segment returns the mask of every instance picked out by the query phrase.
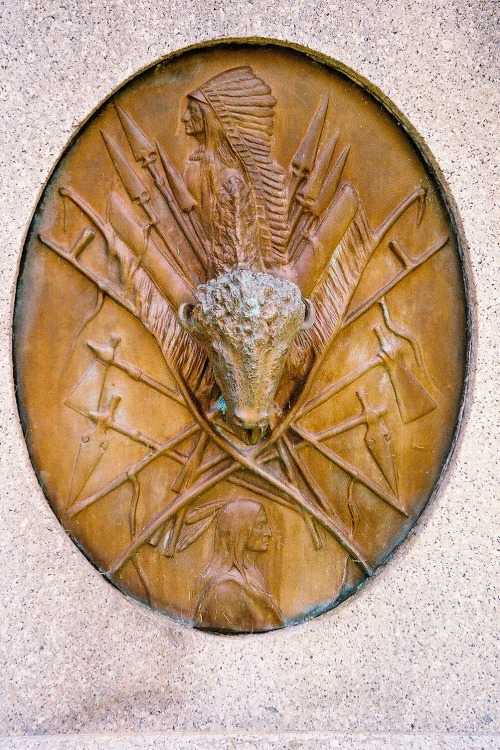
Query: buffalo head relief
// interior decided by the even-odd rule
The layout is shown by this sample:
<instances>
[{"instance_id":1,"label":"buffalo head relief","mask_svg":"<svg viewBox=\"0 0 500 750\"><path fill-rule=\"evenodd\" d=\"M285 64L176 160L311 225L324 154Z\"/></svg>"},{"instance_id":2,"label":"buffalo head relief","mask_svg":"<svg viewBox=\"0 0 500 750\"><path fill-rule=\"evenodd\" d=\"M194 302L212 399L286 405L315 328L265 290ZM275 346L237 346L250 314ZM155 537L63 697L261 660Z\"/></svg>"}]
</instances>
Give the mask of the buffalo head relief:
<instances>
[{"instance_id":1,"label":"buffalo head relief","mask_svg":"<svg viewBox=\"0 0 500 750\"><path fill-rule=\"evenodd\" d=\"M196 304L185 303L179 307L179 317L184 328L195 335L205 346L213 372L226 406L226 419L238 436L249 444L256 444L268 430L273 403L291 343L299 332L310 327L314 320L314 309L311 302L302 298L300 290L295 283L269 274L240 269L228 271L196 289Z\"/></svg>"}]
</instances>

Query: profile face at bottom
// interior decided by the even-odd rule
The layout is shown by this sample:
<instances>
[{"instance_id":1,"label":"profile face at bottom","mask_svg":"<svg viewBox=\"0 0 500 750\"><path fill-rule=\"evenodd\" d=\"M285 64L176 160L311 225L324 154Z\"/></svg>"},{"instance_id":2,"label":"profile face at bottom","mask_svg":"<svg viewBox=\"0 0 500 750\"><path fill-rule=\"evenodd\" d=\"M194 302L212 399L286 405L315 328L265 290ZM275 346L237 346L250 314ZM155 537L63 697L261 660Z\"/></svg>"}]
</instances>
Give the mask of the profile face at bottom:
<instances>
[{"instance_id":1,"label":"profile face at bottom","mask_svg":"<svg viewBox=\"0 0 500 750\"><path fill-rule=\"evenodd\" d=\"M264 552L268 550L270 537L272 537L272 533L263 507L259 512L252 527L252 531L247 544L247 549L254 552Z\"/></svg>"},{"instance_id":2,"label":"profile face at bottom","mask_svg":"<svg viewBox=\"0 0 500 750\"><path fill-rule=\"evenodd\" d=\"M223 632L260 632L284 625L282 614L271 596L266 583L256 564L259 554L267 551L272 533L264 508L260 503L249 499L238 499L226 503L219 512L215 524L214 545L212 559L203 574L205 584L196 606L195 625L199 628Z\"/></svg>"}]
</instances>

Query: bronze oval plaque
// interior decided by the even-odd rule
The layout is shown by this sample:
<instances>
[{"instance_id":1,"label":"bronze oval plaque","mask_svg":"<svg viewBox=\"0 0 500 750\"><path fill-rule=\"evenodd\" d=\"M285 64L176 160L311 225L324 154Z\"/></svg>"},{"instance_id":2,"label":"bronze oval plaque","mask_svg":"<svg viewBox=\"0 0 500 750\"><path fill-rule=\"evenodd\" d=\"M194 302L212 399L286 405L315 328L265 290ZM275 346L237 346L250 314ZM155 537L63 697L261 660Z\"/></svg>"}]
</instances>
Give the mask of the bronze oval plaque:
<instances>
[{"instance_id":1,"label":"bronze oval plaque","mask_svg":"<svg viewBox=\"0 0 500 750\"><path fill-rule=\"evenodd\" d=\"M39 202L27 237L16 297L14 343L16 381L21 417L34 467L51 505L66 530L96 567L127 595L187 625L225 633L261 632L300 622L329 610L356 590L404 539L432 494L452 447L463 399L468 347L466 292L455 220L428 156L382 98L337 65L312 54L271 43L224 43L176 54L135 77L105 102L79 131L59 161Z\"/></svg>"}]
</instances>

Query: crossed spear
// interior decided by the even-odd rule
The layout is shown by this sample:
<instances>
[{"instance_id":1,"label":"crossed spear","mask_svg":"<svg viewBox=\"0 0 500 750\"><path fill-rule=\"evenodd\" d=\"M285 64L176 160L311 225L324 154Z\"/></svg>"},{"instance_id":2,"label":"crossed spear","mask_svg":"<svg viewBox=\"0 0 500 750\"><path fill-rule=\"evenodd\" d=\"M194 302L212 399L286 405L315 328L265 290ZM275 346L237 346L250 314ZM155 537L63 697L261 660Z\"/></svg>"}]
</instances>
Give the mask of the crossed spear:
<instances>
[{"instance_id":1,"label":"crossed spear","mask_svg":"<svg viewBox=\"0 0 500 750\"><path fill-rule=\"evenodd\" d=\"M106 347L90 344L93 353L104 365L117 367L132 377L186 407L194 417L194 421L168 440L159 443L116 422L113 417L113 401L108 408L85 413L94 422L144 444L151 452L100 490L85 498L77 501L69 508L68 515L73 517L125 483L131 481L156 459L166 455L183 464L185 482L174 482L173 490L181 490L133 539L128 547L106 573L109 577L115 573L172 518L189 507L194 500L223 479L228 479L290 508L307 514L336 538L368 576L373 569L363 552L352 539L352 531L336 516L300 460L299 451L304 444L311 445L350 476L404 515L409 515L396 496L397 483L392 457L381 449L381 440L376 440L371 449L366 439L371 431L384 429L379 420L382 414L374 413L361 390L357 392L364 409L362 414L326 433L314 435L298 424L300 419L360 378L372 367L385 366L389 373L403 422L413 421L436 406L421 384L414 377L403 356L401 336L393 332L391 342L384 347L365 365L326 389L318 396L305 400L310 389L305 389L303 397L267 441L245 452L217 432L210 421L217 417L217 410L203 417L179 374L175 373L178 389L171 389L119 357L113 344ZM330 436L363 423L368 426L365 442L390 487L388 491L365 476L323 443ZM379 292L377 299L370 298L346 315L343 328L357 320L376 302L384 303L387 292L444 246L446 239L431 247L416 260L406 264ZM279 479L264 466L275 458L281 448L281 457L287 452L307 483L315 489L314 495L319 502L313 502L288 480ZM187 459L177 451L177 446L201 431L221 448L222 455L203 464L201 446L195 453L196 462L185 469ZM93 276L79 259L79 253L64 250L43 237L43 242L94 282ZM130 309L112 289L106 288L105 292L119 304ZM290 430L303 441L294 445L290 439ZM249 471L252 478L240 474L241 468Z\"/></svg>"},{"instance_id":2,"label":"crossed spear","mask_svg":"<svg viewBox=\"0 0 500 750\"><path fill-rule=\"evenodd\" d=\"M341 327L346 328L378 302L384 314L385 327L377 326L374 330L380 345L376 355L360 368L312 398L308 397L320 364L317 359L299 401L264 443L248 449L233 441L217 423L218 408L204 416L180 373L172 371L177 389L171 389L117 356L117 345L104 346L88 343L96 358L107 367L114 366L188 409L194 420L177 434L160 443L116 420L117 397L91 411L70 403L94 423L94 431L82 437L80 470L75 469L70 492L75 499L67 514L73 517L126 482L136 483L139 473L160 456L167 455L181 464L181 469L165 500L165 506L138 533L134 531L131 543L105 574L112 576L169 522L176 518L164 552L173 555L186 510L196 499L224 478L303 514L315 545L322 546L318 526L331 533L368 576L373 568L352 537L352 532L334 511L299 454L303 445L310 445L349 475L405 516L407 512L398 497L394 458L382 412L371 406L363 389L357 391L363 412L324 433L313 434L298 424L301 419L375 367L383 366L389 374L403 423L411 422L435 408L435 404L406 361L402 342L411 338L391 324L384 296L402 280L444 247L448 240L445 236L416 259L409 256L396 240L389 241L388 247L401 264L401 270L380 289L356 308L348 310ZM349 149L345 150L331 169L331 164L338 134L329 142L320 158L316 159L327 103L322 103L310 130L292 164L292 224L290 258L296 255L300 243L321 214L321 206L336 190ZM167 203L179 228L189 244L193 258L202 270L206 262L207 241L194 210L196 205L166 154L151 143L125 112L116 107L135 159L150 173L157 188ZM166 260L190 289L197 280L187 276L186 267L179 263L168 233L153 209L150 193L110 137L102 134L110 155L129 196L147 215L149 224L167 251ZM106 448L106 432L114 430L147 447L150 453L97 492L81 500L77 499ZM362 424L366 425L365 444L386 481L388 490L374 482L324 444L329 437ZM87 227L69 251L42 235L40 240L94 283L101 291L137 317L135 305L81 261L81 256L95 237L95 232ZM89 217L102 233L109 247L113 241L112 233L86 202L68 189L62 189ZM118 228L123 217L124 232L131 232L130 216L116 199L110 207ZM209 439L221 449L221 455L203 463L203 456ZM265 467L278 457L286 477L278 477ZM180 443L195 435L194 446L187 457L178 450ZM376 233L381 239L385 231L385 225ZM158 155L166 178L158 167ZM412 194L402 205L416 199ZM298 488L299 482L306 488L302 493Z\"/></svg>"}]
</instances>

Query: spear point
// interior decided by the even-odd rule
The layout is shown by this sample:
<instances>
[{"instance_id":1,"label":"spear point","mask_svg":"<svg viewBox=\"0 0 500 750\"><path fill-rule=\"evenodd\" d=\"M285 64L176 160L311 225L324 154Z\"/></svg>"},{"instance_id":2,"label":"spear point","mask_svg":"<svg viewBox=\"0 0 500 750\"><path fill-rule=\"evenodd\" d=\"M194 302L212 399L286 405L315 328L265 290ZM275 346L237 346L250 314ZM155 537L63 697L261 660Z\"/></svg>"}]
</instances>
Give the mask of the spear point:
<instances>
[{"instance_id":1,"label":"spear point","mask_svg":"<svg viewBox=\"0 0 500 750\"><path fill-rule=\"evenodd\" d=\"M303 205L310 206L317 200L326 177L333 155L340 132L338 129L317 158L313 170L305 183L298 191L297 197L299 202Z\"/></svg>"},{"instance_id":2,"label":"spear point","mask_svg":"<svg viewBox=\"0 0 500 750\"><path fill-rule=\"evenodd\" d=\"M115 349L111 346L99 345L88 340L87 345L97 359L104 364L109 365L113 363L115 355Z\"/></svg>"},{"instance_id":3,"label":"spear point","mask_svg":"<svg viewBox=\"0 0 500 750\"><path fill-rule=\"evenodd\" d=\"M392 385L403 424L410 423L426 415L436 408L436 404L419 378L415 375L404 357L402 343L405 339L400 335L393 332L389 338L380 325L376 325L373 329L380 343L378 355L387 372Z\"/></svg>"},{"instance_id":4,"label":"spear point","mask_svg":"<svg viewBox=\"0 0 500 750\"><path fill-rule=\"evenodd\" d=\"M143 203L149 199L149 193L146 187L115 142L107 133L100 131L113 164L124 186L127 193L132 201Z\"/></svg>"},{"instance_id":5,"label":"spear point","mask_svg":"<svg viewBox=\"0 0 500 750\"><path fill-rule=\"evenodd\" d=\"M425 209L427 192L425 188L422 188L422 192L419 196L417 200L418 200L418 209L416 221L417 226L419 226L421 222Z\"/></svg>"},{"instance_id":6,"label":"spear point","mask_svg":"<svg viewBox=\"0 0 500 750\"><path fill-rule=\"evenodd\" d=\"M333 167L324 180L321 190L311 209L312 213L317 217L321 217L330 204L337 192L350 149L348 144L343 150Z\"/></svg>"},{"instance_id":7,"label":"spear point","mask_svg":"<svg viewBox=\"0 0 500 750\"><path fill-rule=\"evenodd\" d=\"M297 174L303 175L308 174L313 170L317 152L327 112L329 97L325 96L322 100L297 151L292 160L292 171Z\"/></svg>"},{"instance_id":8,"label":"spear point","mask_svg":"<svg viewBox=\"0 0 500 750\"><path fill-rule=\"evenodd\" d=\"M143 162L143 166L156 159L156 154L154 146L145 134L127 113L116 103L115 107L135 160Z\"/></svg>"},{"instance_id":9,"label":"spear point","mask_svg":"<svg viewBox=\"0 0 500 750\"><path fill-rule=\"evenodd\" d=\"M70 507L76 500L87 483L108 447L109 443L106 436L104 427L98 425L93 427L82 435L73 470L68 496Z\"/></svg>"}]
</instances>

